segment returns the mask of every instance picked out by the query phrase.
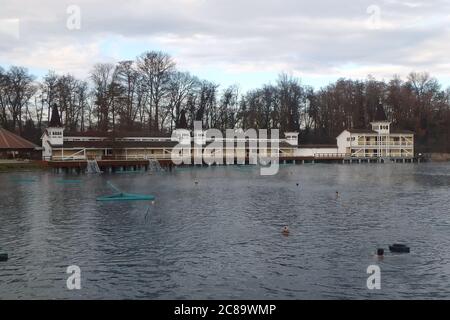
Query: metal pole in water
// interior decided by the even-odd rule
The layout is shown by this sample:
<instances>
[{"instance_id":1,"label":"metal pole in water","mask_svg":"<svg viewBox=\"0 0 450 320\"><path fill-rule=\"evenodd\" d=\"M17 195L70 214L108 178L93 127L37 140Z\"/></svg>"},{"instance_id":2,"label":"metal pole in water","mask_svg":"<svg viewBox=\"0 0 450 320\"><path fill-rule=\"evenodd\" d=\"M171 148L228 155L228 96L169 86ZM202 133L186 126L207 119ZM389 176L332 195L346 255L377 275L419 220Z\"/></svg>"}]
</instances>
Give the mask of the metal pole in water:
<instances>
[{"instance_id":1,"label":"metal pole in water","mask_svg":"<svg viewBox=\"0 0 450 320\"><path fill-rule=\"evenodd\" d=\"M109 181L107 181L108 186L112 188L112 189L118 193L122 193L122 191L120 190Z\"/></svg>"}]
</instances>

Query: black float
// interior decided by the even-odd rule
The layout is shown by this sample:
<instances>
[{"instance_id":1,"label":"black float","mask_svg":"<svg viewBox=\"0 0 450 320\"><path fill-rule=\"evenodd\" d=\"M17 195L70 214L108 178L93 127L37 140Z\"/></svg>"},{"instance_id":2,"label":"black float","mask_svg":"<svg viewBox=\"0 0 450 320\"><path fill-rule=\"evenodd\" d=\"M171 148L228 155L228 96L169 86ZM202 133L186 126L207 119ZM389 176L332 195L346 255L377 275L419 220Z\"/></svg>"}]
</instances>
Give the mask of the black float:
<instances>
[{"instance_id":1,"label":"black float","mask_svg":"<svg viewBox=\"0 0 450 320\"><path fill-rule=\"evenodd\" d=\"M394 244L391 246L389 246L390 251L396 253L410 253L410 248L407 246L403 244Z\"/></svg>"},{"instance_id":2,"label":"black float","mask_svg":"<svg viewBox=\"0 0 450 320\"><path fill-rule=\"evenodd\" d=\"M6 253L0 253L0 262L4 262L8 260L8 254Z\"/></svg>"}]
</instances>

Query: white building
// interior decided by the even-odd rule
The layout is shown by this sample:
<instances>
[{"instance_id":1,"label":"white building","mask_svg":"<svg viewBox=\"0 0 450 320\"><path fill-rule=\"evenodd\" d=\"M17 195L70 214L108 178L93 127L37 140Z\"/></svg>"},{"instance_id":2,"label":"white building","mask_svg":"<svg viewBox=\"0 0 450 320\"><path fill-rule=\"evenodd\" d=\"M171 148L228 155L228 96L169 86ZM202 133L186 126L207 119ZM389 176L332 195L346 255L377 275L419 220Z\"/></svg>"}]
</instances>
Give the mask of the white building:
<instances>
[{"instance_id":1,"label":"white building","mask_svg":"<svg viewBox=\"0 0 450 320\"><path fill-rule=\"evenodd\" d=\"M410 159L414 158L414 132L403 130L392 130L391 123L387 119L383 109L379 107L375 121L371 123L372 129L352 129L344 130L337 138L338 149L337 153L345 155L354 158L387 158Z\"/></svg>"},{"instance_id":2,"label":"white building","mask_svg":"<svg viewBox=\"0 0 450 320\"><path fill-rule=\"evenodd\" d=\"M57 108L55 104L52 109L52 113L50 121L48 127L44 132L41 138L42 140L42 155L43 159L51 159L53 155L53 149L62 147L64 142L64 129L62 125L59 113Z\"/></svg>"},{"instance_id":3,"label":"white building","mask_svg":"<svg viewBox=\"0 0 450 320\"><path fill-rule=\"evenodd\" d=\"M238 137L218 139L219 142L223 142L223 151L214 151L215 155L225 157L232 154L248 159L253 159L259 154L267 154L271 156L276 156L283 161L310 160L340 160L348 158L357 158L362 159L379 158L414 159L414 132L393 130L381 106L377 110L376 120L371 123L373 129L352 129L344 130L337 138L337 145L298 145L298 132L288 132L284 134L284 138ZM198 132L194 138L189 131L181 130L173 137L134 135L130 134L122 135L118 134L113 136L109 133L65 133L56 105L54 106L50 123L42 137L43 160L58 161L113 160L136 160L141 159L170 160L172 156L172 150L179 142L192 143L193 138L204 143L209 142L203 132ZM227 144L231 141L231 146Z\"/></svg>"},{"instance_id":4,"label":"white building","mask_svg":"<svg viewBox=\"0 0 450 320\"><path fill-rule=\"evenodd\" d=\"M42 157L44 161L81 161L92 160L119 161L152 159L162 161L168 161L172 159L172 151L181 141L189 145L195 141L198 145L209 144L212 140L206 138L204 131L196 132L194 138L188 130L177 130L173 136L150 136L140 133L136 135L128 133L103 133L99 132L77 133L65 132L60 120L58 109L54 105L51 120L42 137ZM282 158L292 158L298 147L298 133L291 132L285 134L286 138L276 137L272 138L248 137L243 134L241 138L237 137L216 139L214 141L222 143L223 150L213 150L214 156L219 157L235 156L246 159L253 159L259 154ZM190 154L191 155L198 151L192 144ZM204 147L199 149L203 151Z\"/></svg>"}]
</instances>

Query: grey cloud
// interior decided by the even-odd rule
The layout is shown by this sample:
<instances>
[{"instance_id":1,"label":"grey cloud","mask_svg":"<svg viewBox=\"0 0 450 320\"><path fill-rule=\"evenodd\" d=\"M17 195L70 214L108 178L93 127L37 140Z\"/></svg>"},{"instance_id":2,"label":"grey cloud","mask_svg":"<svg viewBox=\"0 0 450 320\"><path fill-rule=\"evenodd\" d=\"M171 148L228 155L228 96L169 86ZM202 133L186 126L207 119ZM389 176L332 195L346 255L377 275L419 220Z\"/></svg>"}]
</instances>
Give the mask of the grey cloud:
<instances>
[{"instance_id":1,"label":"grey cloud","mask_svg":"<svg viewBox=\"0 0 450 320\"><path fill-rule=\"evenodd\" d=\"M18 0L0 0L0 19L11 18L21 18L21 41L3 41L0 34L0 58L15 60L11 62L20 64L20 56L13 57L13 52L47 48L52 43L63 46L76 45L81 46L96 42L100 36L120 36L136 39L155 39L168 48L179 53L181 58L194 64L231 65L271 64L284 66L293 70L314 73L326 73L335 68L350 64L376 68L382 65L396 65L413 70L417 67L426 68L430 71L439 70L438 66L447 63L445 54L448 50L450 1L386 0L341 1L325 0L309 1L287 0L248 0L232 1L220 0L112 1L100 0L95 2L86 0L40 1L38 6L30 6L28 1ZM67 18L66 7L72 4L79 5L82 11L82 29L74 33L69 32L64 26ZM369 17L366 8L376 4L381 10L381 30L371 30L364 24ZM441 40L442 46L434 45Z\"/></svg>"}]
</instances>

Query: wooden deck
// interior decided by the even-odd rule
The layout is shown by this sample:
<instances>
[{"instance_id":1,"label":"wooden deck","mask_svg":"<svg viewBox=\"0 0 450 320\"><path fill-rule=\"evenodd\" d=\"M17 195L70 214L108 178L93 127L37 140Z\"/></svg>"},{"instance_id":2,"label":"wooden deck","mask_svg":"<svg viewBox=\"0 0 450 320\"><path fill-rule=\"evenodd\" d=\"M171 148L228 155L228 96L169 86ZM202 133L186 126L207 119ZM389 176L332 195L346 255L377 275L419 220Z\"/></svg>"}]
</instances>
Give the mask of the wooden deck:
<instances>
[{"instance_id":1,"label":"wooden deck","mask_svg":"<svg viewBox=\"0 0 450 320\"><path fill-rule=\"evenodd\" d=\"M334 155L315 157L283 157L279 158L279 163L283 164L323 163L341 163L380 162L378 158L354 158L339 154ZM137 170L148 169L149 167L149 160L145 159L137 159L119 160L103 159L101 160L97 160L98 165L102 171L112 170L113 171L125 169ZM52 160L44 162L49 168L58 169L72 169L85 170L87 167L87 160ZM162 167L169 168L177 167L176 166L171 159L159 159L158 161ZM408 159L391 159L391 161L398 162L404 162L403 160L407 162L416 162L414 158ZM182 166L197 166L200 164L195 164L194 159L191 159L191 164L183 164ZM245 160L245 164L249 164L251 159L247 158ZM223 158L223 165L227 165L227 159ZM235 159L234 164L241 164ZM207 165L205 162L201 165ZM386 160L381 162L387 162Z\"/></svg>"},{"instance_id":2,"label":"wooden deck","mask_svg":"<svg viewBox=\"0 0 450 320\"><path fill-rule=\"evenodd\" d=\"M100 168L105 167L118 167L141 166L145 166L149 164L149 160L98 160L97 162ZM78 160L76 161L70 160L68 161L47 161L49 168L80 168L85 169L87 166L87 160Z\"/></svg>"}]
</instances>

